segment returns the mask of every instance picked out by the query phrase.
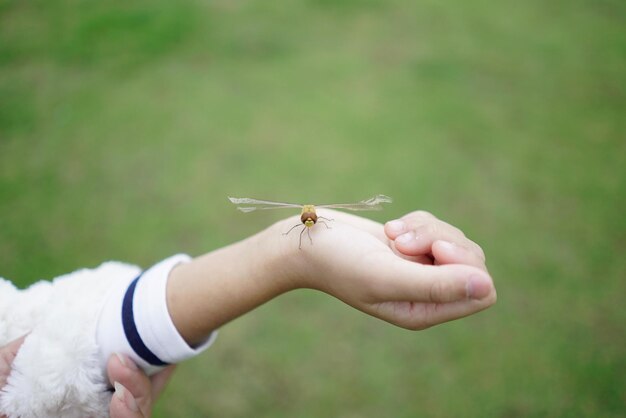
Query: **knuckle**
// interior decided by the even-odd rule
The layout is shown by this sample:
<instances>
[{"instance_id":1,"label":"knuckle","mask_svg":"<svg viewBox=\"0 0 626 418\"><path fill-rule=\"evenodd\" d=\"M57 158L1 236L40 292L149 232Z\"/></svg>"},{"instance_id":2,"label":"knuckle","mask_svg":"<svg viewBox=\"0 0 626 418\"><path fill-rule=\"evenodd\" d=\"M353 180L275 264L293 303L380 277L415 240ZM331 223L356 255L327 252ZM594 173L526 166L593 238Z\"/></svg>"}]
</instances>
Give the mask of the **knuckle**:
<instances>
[{"instance_id":1,"label":"knuckle","mask_svg":"<svg viewBox=\"0 0 626 418\"><path fill-rule=\"evenodd\" d=\"M435 222L426 222L418 227L417 229L416 227L416 234L419 235L427 235L433 237L437 237L440 233L440 229L439 225Z\"/></svg>"},{"instance_id":2,"label":"knuckle","mask_svg":"<svg viewBox=\"0 0 626 418\"><path fill-rule=\"evenodd\" d=\"M485 254L483 250L479 245L472 241L466 238L463 242L462 246L468 251L472 253L483 262L487 261L486 260Z\"/></svg>"},{"instance_id":3,"label":"knuckle","mask_svg":"<svg viewBox=\"0 0 626 418\"><path fill-rule=\"evenodd\" d=\"M441 283L437 281L437 282L432 283L429 289L429 291L428 300L432 302L439 301L441 296Z\"/></svg>"},{"instance_id":4,"label":"knuckle","mask_svg":"<svg viewBox=\"0 0 626 418\"><path fill-rule=\"evenodd\" d=\"M412 213L414 214L418 217L428 219L436 219L434 215L431 213L427 211L423 210L418 210Z\"/></svg>"},{"instance_id":5,"label":"knuckle","mask_svg":"<svg viewBox=\"0 0 626 418\"><path fill-rule=\"evenodd\" d=\"M462 239L465 239L466 237L463 231L459 228L455 226L443 221L437 220L436 222L437 226L437 230L439 234L444 237L449 237L448 239L455 237Z\"/></svg>"},{"instance_id":6,"label":"knuckle","mask_svg":"<svg viewBox=\"0 0 626 418\"><path fill-rule=\"evenodd\" d=\"M444 303L459 300L466 296L466 290L463 286L458 286L452 282L441 281L437 280L430 286L429 293L429 298L430 302L435 303ZM429 314L433 312L427 312Z\"/></svg>"},{"instance_id":7,"label":"knuckle","mask_svg":"<svg viewBox=\"0 0 626 418\"><path fill-rule=\"evenodd\" d=\"M437 222L430 222L425 225L425 229L431 234L435 236L439 235L441 232L441 226L442 225Z\"/></svg>"},{"instance_id":8,"label":"knuckle","mask_svg":"<svg viewBox=\"0 0 626 418\"><path fill-rule=\"evenodd\" d=\"M403 217L404 220L415 224L421 224L427 221L431 221L436 219L434 215L429 212L422 210L418 210L409 213Z\"/></svg>"},{"instance_id":9,"label":"knuckle","mask_svg":"<svg viewBox=\"0 0 626 418\"><path fill-rule=\"evenodd\" d=\"M472 246L477 254L482 260L484 263L486 260L486 256L484 251L481 246L473 242L472 241L473 246Z\"/></svg>"},{"instance_id":10,"label":"knuckle","mask_svg":"<svg viewBox=\"0 0 626 418\"><path fill-rule=\"evenodd\" d=\"M450 229L452 233L453 233L463 238L467 237L466 236L464 232L459 228L455 226L448 224L446 224Z\"/></svg>"},{"instance_id":11,"label":"knuckle","mask_svg":"<svg viewBox=\"0 0 626 418\"><path fill-rule=\"evenodd\" d=\"M429 299L432 303L447 302L455 299L455 295L454 288L451 283L445 282L446 281L437 280L430 286L430 290ZM430 311L425 313L430 314Z\"/></svg>"}]
</instances>

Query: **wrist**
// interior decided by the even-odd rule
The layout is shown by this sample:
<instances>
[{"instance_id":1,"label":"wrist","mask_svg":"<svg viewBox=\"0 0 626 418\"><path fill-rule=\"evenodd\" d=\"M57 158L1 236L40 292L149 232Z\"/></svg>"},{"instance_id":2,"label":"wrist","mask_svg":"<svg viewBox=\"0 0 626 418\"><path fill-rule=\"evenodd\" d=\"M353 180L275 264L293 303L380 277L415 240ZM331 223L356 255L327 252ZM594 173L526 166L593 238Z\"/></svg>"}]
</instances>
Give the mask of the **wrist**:
<instances>
[{"instance_id":1,"label":"wrist","mask_svg":"<svg viewBox=\"0 0 626 418\"><path fill-rule=\"evenodd\" d=\"M171 318L182 337L192 346L205 340L210 333L232 320L281 294L294 288L290 275L285 273L284 265L285 255L267 230L248 238L198 257L187 263L180 264L171 271L167 286L167 303Z\"/></svg>"},{"instance_id":2,"label":"wrist","mask_svg":"<svg viewBox=\"0 0 626 418\"><path fill-rule=\"evenodd\" d=\"M298 240L299 231L285 236L284 233L301 221L298 217L290 217L277 222L250 238L256 242L252 251L256 254L262 254L259 258L263 260L264 279L276 288L276 295L300 288L310 288L311 284L308 275L308 258L310 251L299 249Z\"/></svg>"},{"instance_id":3,"label":"wrist","mask_svg":"<svg viewBox=\"0 0 626 418\"><path fill-rule=\"evenodd\" d=\"M264 299L269 300L281 294L297 288L298 284L294 277L291 260L295 255L281 241L282 236L272 226L237 243L240 247L237 251L242 254L241 267L256 285L258 294L264 294Z\"/></svg>"},{"instance_id":4,"label":"wrist","mask_svg":"<svg viewBox=\"0 0 626 418\"><path fill-rule=\"evenodd\" d=\"M301 253L298 249L298 245L292 246L289 237L285 237L283 233L290 228L286 225L292 226L297 220L289 218L277 222L244 241L247 246L246 253L251 254L255 264L254 269L259 275L258 279L267 285L269 292L274 296L303 287L299 266Z\"/></svg>"}]
</instances>

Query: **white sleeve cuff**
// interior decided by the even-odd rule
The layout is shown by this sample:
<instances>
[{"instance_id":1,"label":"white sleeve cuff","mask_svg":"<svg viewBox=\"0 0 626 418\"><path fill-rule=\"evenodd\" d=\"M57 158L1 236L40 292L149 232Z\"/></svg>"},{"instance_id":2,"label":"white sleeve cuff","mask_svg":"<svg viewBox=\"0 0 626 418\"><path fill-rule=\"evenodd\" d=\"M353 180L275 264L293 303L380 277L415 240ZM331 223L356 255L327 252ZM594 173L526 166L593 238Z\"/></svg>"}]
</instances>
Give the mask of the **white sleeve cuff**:
<instances>
[{"instance_id":1,"label":"white sleeve cuff","mask_svg":"<svg viewBox=\"0 0 626 418\"><path fill-rule=\"evenodd\" d=\"M177 330L171 318L167 307L166 290L169 273L177 264L190 261L190 256L180 254L167 258L150 268L134 279L112 292L102 310L97 332L97 339L101 349L102 359L105 363L112 353L122 353L127 355L149 374L153 373L170 364L177 363L197 355L207 349L217 337L217 331L213 332L204 343L197 347L190 347Z\"/></svg>"}]
</instances>

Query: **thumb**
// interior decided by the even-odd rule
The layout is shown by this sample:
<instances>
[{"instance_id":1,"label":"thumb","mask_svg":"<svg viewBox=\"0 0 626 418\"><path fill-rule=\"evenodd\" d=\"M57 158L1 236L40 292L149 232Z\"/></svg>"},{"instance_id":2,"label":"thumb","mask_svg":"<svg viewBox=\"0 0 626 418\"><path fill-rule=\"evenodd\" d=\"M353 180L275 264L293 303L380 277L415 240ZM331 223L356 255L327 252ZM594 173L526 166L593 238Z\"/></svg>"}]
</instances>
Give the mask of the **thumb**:
<instances>
[{"instance_id":1,"label":"thumb","mask_svg":"<svg viewBox=\"0 0 626 418\"><path fill-rule=\"evenodd\" d=\"M485 271L471 265L453 264L435 266L423 265L408 261L391 254L387 254L372 263L372 256L367 261L367 271L362 275L372 274L371 281L374 285L369 288L369 301L365 306L365 312L402 327L414 330L420 330L442 323L467 316L487 308L496 302L496 294L492 279Z\"/></svg>"},{"instance_id":2,"label":"thumb","mask_svg":"<svg viewBox=\"0 0 626 418\"><path fill-rule=\"evenodd\" d=\"M387 252L375 258L371 256L364 265L363 276L371 278L370 282L375 284L370 290L377 301L407 301L439 304L474 299L479 300L489 296L494 290L493 282L487 272L474 266L458 264L440 265L442 266L423 265L405 260Z\"/></svg>"},{"instance_id":3,"label":"thumb","mask_svg":"<svg viewBox=\"0 0 626 418\"><path fill-rule=\"evenodd\" d=\"M25 335L0 348L0 389L4 387L10 374L12 364L18 352L26 337Z\"/></svg>"},{"instance_id":4,"label":"thumb","mask_svg":"<svg viewBox=\"0 0 626 418\"><path fill-rule=\"evenodd\" d=\"M110 404L110 418L144 418L144 416L140 410L136 400L130 392L122 385L118 382L114 382L114 387L115 391Z\"/></svg>"}]
</instances>

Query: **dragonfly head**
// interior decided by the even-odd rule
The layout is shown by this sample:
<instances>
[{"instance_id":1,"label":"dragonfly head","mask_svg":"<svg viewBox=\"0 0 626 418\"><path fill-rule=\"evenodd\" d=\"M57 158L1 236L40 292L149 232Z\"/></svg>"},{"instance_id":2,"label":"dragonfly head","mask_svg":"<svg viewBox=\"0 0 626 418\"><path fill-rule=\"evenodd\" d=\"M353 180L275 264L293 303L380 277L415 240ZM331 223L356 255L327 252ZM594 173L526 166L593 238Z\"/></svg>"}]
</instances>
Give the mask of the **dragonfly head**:
<instances>
[{"instance_id":1,"label":"dragonfly head","mask_svg":"<svg viewBox=\"0 0 626 418\"><path fill-rule=\"evenodd\" d=\"M315 211L315 207L312 205L304 205L303 208L301 215L301 221L305 226L309 228L313 226L317 221L317 215Z\"/></svg>"}]
</instances>

